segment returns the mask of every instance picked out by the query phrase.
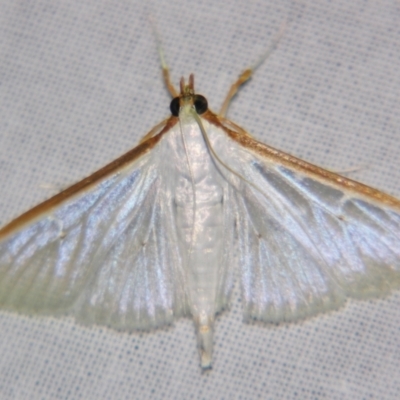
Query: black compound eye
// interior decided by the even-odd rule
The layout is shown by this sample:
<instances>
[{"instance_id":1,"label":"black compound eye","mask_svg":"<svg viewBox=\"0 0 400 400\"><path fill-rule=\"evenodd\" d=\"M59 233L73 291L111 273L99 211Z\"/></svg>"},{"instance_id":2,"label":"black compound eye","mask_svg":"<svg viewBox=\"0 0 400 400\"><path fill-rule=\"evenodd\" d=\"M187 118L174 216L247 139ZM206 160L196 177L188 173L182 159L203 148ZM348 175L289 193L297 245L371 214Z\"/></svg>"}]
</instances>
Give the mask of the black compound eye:
<instances>
[{"instance_id":1,"label":"black compound eye","mask_svg":"<svg viewBox=\"0 0 400 400\"><path fill-rule=\"evenodd\" d=\"M170 110L172 114L172 115L177 117L179 116L180 106L180 98L178 97L176 97L171 101L170 106Z\"/></svg>"},{"instance_id":2,"label":"black compound eye","mask_svg":"<svg viewBox=\"0 0 400 400\"><path fill-rule=\"evenodd\" d=\"M208 105L207 101L205 97L201 95L195 95L194 100L194 104L196 111L199 115L202 114L207 111L208 107Z\"/></svg>"}]
</instances>

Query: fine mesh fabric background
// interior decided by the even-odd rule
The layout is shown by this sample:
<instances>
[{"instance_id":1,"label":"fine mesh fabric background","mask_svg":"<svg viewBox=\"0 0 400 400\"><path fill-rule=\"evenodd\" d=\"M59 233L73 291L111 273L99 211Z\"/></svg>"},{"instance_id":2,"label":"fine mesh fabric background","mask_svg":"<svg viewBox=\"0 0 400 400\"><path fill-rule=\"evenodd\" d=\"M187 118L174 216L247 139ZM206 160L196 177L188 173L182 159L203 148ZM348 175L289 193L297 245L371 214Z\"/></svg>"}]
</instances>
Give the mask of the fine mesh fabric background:
<instances>
[{"instance_id":1,"label":"fine mesh fabric background","mask_svg":"<svg viewBox=\"0 0 400 400\"><path fill-rule=\"evenodd\" d=\"M1 1L0 10L0 225L106 164L133 147L142 136L169 114L169 96L162 83L158 56L149 16L155 21L161 36L174 82L194 71L197 91L208 98L211 109L218 110L229 87L241 71L258 59L286 20L287 29L277 49L234 100L228 116L263 142L338 172L354 169L348 176L400 197L400 2L395 0L281 1L219 1L205 0L144 2L132 0ZM183 319L167 330L141 334L125 334L98 327L81 327L70 320L21 316L0 311L0 399L357 399L400 399L400 294L369 302L352 301L339 311L295 324L276 326L243 325L238 290L233 293L231 310L217 318L213 370L202 375L192 321Z\"/></svg>"}]
</instances>

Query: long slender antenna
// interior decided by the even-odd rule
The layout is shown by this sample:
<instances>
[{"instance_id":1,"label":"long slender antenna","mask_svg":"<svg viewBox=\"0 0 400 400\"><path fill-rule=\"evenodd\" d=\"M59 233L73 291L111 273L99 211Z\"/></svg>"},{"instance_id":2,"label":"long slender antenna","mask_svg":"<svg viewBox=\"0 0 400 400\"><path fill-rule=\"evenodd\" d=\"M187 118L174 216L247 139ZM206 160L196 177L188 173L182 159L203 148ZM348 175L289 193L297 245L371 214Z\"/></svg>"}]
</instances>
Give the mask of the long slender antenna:
<instances>
[{"instance_id":1,"label":"long slender antenna","mask_svg":"<svg viewBox=\"0 0 400 400\"><path fill-rule=\"evenodd\" d=\"M229 106L232 99L236 94L241 86L250 79L254 72L259 66L265 62L267 58L271 55L274 50L283 36L285 32L287 25L286 21L282 23L279 31L268 48L254 64L248 68L243 71L239 76L236 82L233 83L224 101L218 116L225 117Z\"/></svg>"},{"instance_id":2,"label":"long slender antenna","mask_svg":"<svg viewBox=\"0 0 400 400\"><path fill-rule=\"evenodd\" d=\"M159 34L156 23L153 17L150 14L149 19L156 42L157 48L159 55L162 71L164 82L169 92L173 98L177 97L178 93L171 81L169 69L167 64L165 60L164 51L160 34Z\"/></svg>"}]
</instances>

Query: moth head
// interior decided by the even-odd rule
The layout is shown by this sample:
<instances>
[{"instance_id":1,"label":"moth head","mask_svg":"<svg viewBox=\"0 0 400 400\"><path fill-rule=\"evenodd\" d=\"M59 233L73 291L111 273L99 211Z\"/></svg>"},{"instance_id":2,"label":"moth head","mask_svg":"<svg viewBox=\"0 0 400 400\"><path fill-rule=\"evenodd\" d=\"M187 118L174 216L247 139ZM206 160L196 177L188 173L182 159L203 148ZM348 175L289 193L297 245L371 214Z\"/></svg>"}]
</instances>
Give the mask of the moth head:
<instances>
[{"instance_id":1,"label":"moth head","mask_svg":"<svg viewBox=\"0 0 400 400\"><path fill-rule=\"evenodd\" d=\"M186 84L184 79L182 76L180 83L180 94L172 100L170 104L170 108L172 115L178 117L182 109L190 111L194 109L198 115L205 113L208 109L208 104L206 98L203 96L195 93L194 86L194 76L192 73L189 77L188 84Z\"/></svg>"}]
</instances>

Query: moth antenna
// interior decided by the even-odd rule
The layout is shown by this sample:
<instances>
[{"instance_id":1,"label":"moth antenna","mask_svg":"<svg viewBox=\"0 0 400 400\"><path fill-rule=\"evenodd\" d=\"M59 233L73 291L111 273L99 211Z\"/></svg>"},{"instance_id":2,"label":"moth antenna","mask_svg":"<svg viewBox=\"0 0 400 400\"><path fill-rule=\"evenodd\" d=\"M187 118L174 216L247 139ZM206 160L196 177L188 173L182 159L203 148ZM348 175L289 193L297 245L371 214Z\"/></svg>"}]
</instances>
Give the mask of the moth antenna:
<instances>
[{"instance_id":1,"label":"moth antenna","mask_svg":"<svg viewBox=\"0 0 400 400\"><path fill-rule=\"evenodd\" d=\"M156 41L157 50L159 54L160 61L162 69L163 79L166 86L173 99L179 95L172 82L170 76L169 68L165 60L164 51L160 34L159 33L156 22L153 16L151 14L149 17L149 21L152 28L152 31Z\"/></svg>"},{"instance_id":2,"label":"moth antenna","mask_svg":"<svg viewBox=\"0 0 400 400\"><path fill-rule=\"evenodd\" d=\"M272 41L267 49L252 66L247 69L249 69L253 72L268 59L276 48L286 31L287 27L287 21L285 20L281 25L279 30L272 40Z\"/></svg>"},{"instance_id":3,"label":"moth antenna","mask_svg":"<svg viewBox=\"0 0 400 400\"><path fill-rule=\"evenodd\" d=\"M281 25L279 31L272 41L270 45L267 49L256 62L251 66L247 68L241 73L236 81L232 85L224 101L218 116L225 117L231 101L238 91L241 86L251 78L255 70L262 64L266 61L275 49L279 42L283 36L286 30L287 24L286 19Z\"/></svg>"}]
</instances>

